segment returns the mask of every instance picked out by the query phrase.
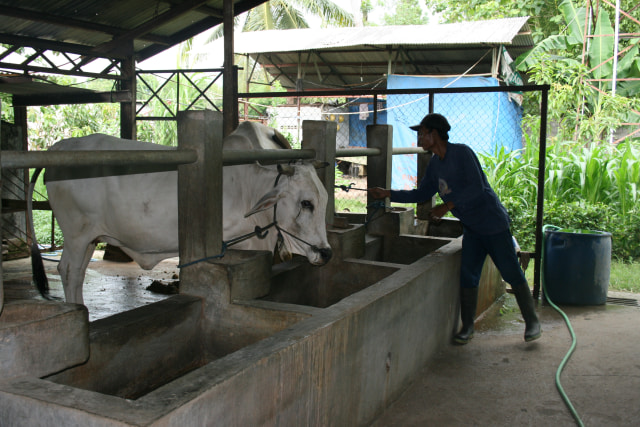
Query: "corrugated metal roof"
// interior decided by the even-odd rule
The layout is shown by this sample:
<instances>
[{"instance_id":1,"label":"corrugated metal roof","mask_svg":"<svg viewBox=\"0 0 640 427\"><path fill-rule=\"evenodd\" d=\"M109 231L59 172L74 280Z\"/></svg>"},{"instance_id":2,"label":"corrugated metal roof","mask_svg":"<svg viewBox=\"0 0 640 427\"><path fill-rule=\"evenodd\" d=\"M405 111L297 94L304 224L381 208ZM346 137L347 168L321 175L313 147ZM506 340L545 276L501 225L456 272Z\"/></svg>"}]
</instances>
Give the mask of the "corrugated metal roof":
<instances>
[{"instance_id":1,"label":"corrugated metal roof","mask_svg":"<svg viewBox=\"0 0 640 427\"><path fill-rule=\"evenodd\" d=\"M437 46L498 44L511 45L527 22L528 16L484 21L477 21L446 24L370 27L359 27L320 29L302 29L237 33L235 40L235 53L250 53L283 52L316 50L370 45L375 46L399 45L408 46ZM522 34L520 43L533 47L533 41L529 34Z\"/></svg>"},{"instance_id":2,"label":"corrugated metal roof","mask_svg":"<svg viewBox=\"0 0 640 427\"><path fill-rule=\"evenodd\" d=\"M0 0L0 70L29 74L44 74L48 73L95 78L124 79L121 62L129 59L140 61L148 58L223 22L225 0ZM0 83L0 91L14 94L14 105L41 105L53 102L104 102L102 96L89 91L50 85L36 81L30 82L4 78ZM240 14L265 2L265 0L233 0L234 14ZM133 98L129 90L115 93L120 100ZM63 99L58 93L69 95Z\"/></svg>"},{"instance_id":3,"label":"corrugated metal roof","mask_svg":"<svg viewBox=\"0 0 640 427\"><path fill-rule=\"evenodd\" d=\"M223 22L223 0L19 0L0 0L0 43L38 48L57 48L61 51L80 54L95 54L110 58L121 58L128 53L130 43L138 60L143 60ZM234 0L234 13L239 14L261 4L266 0Z\"/></svg>"},{"instance_id":4,"label":"corrugated metal roof","mask_svg":"<svg viewBox=\"0 0 640 427\"><path fill-rule=\"evenodd\" d=\"M534 44L527 24L528 16L493 20L418 26L396 26L290 30L237 33L234 41L236 53L249 55L260 64L287 89L354 88L379 87L390 73L421 75L460 75L464 73L479 75L493 75L496 70L495 56L498 46L505 46L510 55L514 58L532 48Z\"/></svg>"}]
</instances>

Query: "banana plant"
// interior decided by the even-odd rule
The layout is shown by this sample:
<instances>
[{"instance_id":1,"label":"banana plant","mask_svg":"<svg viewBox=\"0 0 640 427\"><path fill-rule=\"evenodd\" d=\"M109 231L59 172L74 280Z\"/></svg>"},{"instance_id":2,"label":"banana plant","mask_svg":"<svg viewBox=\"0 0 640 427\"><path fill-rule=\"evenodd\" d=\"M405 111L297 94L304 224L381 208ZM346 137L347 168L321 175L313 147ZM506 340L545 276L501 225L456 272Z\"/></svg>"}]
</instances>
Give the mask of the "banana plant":
<instances>
[{"instance_id":1,"label":"banana plant","mask_svg":"<svg viewBox=\"0 0 640 427\"><path fill-rule=\"evenodd\" d=\"M589 141L596 141L603 138L620 123L631 123L640 121L638 94L640 96L640 80L619 80L615 97L610 94L612 86L614 47L614 31L608 11L603 7L599 8L597 17L587 16L586 7L579 7L571 0L564 0L560 3L559 8L565 21L565 29L563 33L546 38L530 51L517 58L516 66L519 71L530 72L533 80L539 83L553 84L554 90L551 102L556 104L553 118L563 129L567 138L569 132L573 132L573 139L585 139ZM640 38L627 41L620 51L617 69L617 79L640 78ZM593 36L585 40L586 26L592 27ZM586 44L587 65L582 65L582 51Z\"/></svg>"},{"instance_id":2,"label":"banana plant","mask_svg":"<svg viewBox=\"0 0 640 427\"><path fill-rule=\"evenodd\" d=\"M593 29L593 37L588 40L587 56L590 67L591 79L604 79L611 78L613 72L614 40L614 30L609 13L604 7L599 8L597 18L586 20L586 7L577 7L572 0L563 0L559 6L566 24L566 30L564 34L552 35L536 45L533 49L517 58L516 63L518 71L526 71L532 68L540 61L541 55L547 54L552 59L576 64L581 62L578 56L585 42L585 25L592 19ZM617 74L619 78L640 78L640 58L639 54L640 38L630 39L629 45L621 52L618 64ZM640 82L636 81L618 82L619 96L633 96L640 94ZM611 82L600 81L596 83L600 90L607 91L611 89Z\"/></svg>"}]
</instances>

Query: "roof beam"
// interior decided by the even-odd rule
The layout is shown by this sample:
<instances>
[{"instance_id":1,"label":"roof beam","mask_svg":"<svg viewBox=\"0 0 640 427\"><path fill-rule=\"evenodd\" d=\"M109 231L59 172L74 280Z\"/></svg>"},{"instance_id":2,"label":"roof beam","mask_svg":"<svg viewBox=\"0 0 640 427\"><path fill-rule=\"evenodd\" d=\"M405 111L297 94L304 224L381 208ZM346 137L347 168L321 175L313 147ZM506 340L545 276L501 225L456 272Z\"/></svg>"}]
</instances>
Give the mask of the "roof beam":
<instances>
[{"instance_id":1,"label":"roof beam","mask_svg":"<svg viewBox=\"0 0 640 427\"><path fill-rule=\"evenodd\" d=\"M90 31L99 32L115 36L125 34L126 30L97 23L89 22L71 18L40 12L36 12L13 7L4 6L0 10L0 15L3 15L30 21L39 22ZM169 40L165 37L155 36L146 34L141 36L141 39L152 42L169 46Z\"/></svg>"},{"instance_id":2,"label":"roof beam","mask_svg":"<svg viewBox=\"0 0 640 427\"><path fill-rule=\"evenodd\" d=\"M419 65L419 64L404 47L400 47L401 52L402 52L409 62L409 63L413 65L415 74L424 74L423 71Z\"/></svg>"},{"instance_id":3,"label":"roof beam","mask_svg":"<svg viewBox=\"0 0 640 427\"><path fill-rule=\"evenodd\" d=\"M337 76L340 81L347 86L347 82L341 77L339 72L338 71L332 64L327 62L319 52L315 50L313 50L314 55L316 55L324 64L324 65L328 66L331 72L330 74L333 75ZM326 79L326 76L322 81L323 83ZM314 64L316 67L317 68L317 64Z\"/></svg>"},{"instance_id":4,"label":"roof beam","mask_svg":"<svg viewBox=\"0 0 640 427\"><path fill-rule=\"evenodd\" d=\"M81 55L92 56L95 58L101 57L94 52L93 52L91 47L72 43L51 41L31 37L17 36L12 34L0 33L0 43L12 45L17 45L23 47L30 47L38 49L44 49L61 52L66 52ZM124 55L112 54L106 57L121 60L127 57Z\"/></svg>"},{"instance_id":5,"label":"roof beam","mask_svg":"<svg viewBox=\"0 0 640 427\"><path fill-rule=\"evenodd\" d=\"M108 79L113 80L122 80L121 76L114 74L85 72L74 70L67 70L56 68L56 69L26 64L19 64L4 62L0 61L0 67L8 69L19 70L27 72L46 73L50 73L63 75L87 77Z\"/></svg>"},{"instance_id":6,"label":"roof beam","mask_svg":"<svg viewBox=\"0 0 640 427\"><path fill-rule=\"evenodd\" d=\"M52 105L75 104L104 103L112 103L131 102L132 96L129 91L115 91L112 92L62 93L52 94L30 95L13 95L12 100L13 106L41 106Z\"/></svg>"},{"instance_id":7,"label":"roof beam","mask_svg":"<svg viewBox=\"0 0 640 427\"><path fill-rule=\"evenodd\" d=\"M438 65L449 65L453 66L464 65L468 65L469 62L465 60L448 60L445 64L440 60L436 60L432 61L414 61L416 66L420 67ZM271 64L261 63L262 68L278 68L279 70L287 68L297 68L298 64L294 63L269 63ZM362 62L333 62L329 63L319 64L320 65L336 67L362 67ZM380 61L378 62L370 62L366 63L367 68L376 67L387 67L387 61ZM303 69L308 68L315 69L317 63L313 62L305 62L300 64ZM485 62L489 63L492 61L488 60ZM260 55L264 57L264 53Z\"/></svg>"},{"instance_id":8,"label":"roof beam","mask_svg":"<svg viewBox=\"0 0 640 427\"><path fill-rule=\"evenodd\" d=\"M265 55L263 54L262 56L267 58L269 62L271 62L272 66L278 70L282 76L283 76L289 81L292 86L292 87L296 87L296 79L291 76L291 75L287 73L277 65L274 63L278 61L273 61L272 56L273 55ZM296 69L293 70L297 73ZM276 59L278 59L277 57L276 55Z\"/></svg>"},{"instance_id":9,"label":"roof beam","mask_svg":"<svg viewBox=\"0 0 640 427\"><path fill-rule=\"evenodd\" d=\"M111 41L95 47L93 53L106 54L118 49L123 40L140 38L157 28L192 10L202 6L206 4L206 0L189 0L172 7L167 11L129 31L114 37Z\"/></svg>"}]
</instances>

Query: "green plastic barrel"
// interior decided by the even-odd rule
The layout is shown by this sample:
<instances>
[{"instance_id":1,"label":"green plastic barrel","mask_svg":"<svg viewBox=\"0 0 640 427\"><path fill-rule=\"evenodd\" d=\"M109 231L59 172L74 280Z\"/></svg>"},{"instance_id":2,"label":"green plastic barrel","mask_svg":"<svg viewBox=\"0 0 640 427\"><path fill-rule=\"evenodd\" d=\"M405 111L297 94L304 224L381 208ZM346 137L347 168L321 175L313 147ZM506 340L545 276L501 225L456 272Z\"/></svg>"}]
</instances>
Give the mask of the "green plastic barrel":
<instances>
[{"instance_id":1,"label":"green plastic barrel","mask_svg":"<svg viewBox=\"0 0 640 427\"><path fill-rule=\"evenodd\" d=\"M612 240L611 233L599 231L568 229L561 229L551 226L545 226L542 265L544 286L547 298L557 304L578 305L601 305L606 303L607 293L609 284L611 263L611 250Z\"/></svg>"}]
</instances>

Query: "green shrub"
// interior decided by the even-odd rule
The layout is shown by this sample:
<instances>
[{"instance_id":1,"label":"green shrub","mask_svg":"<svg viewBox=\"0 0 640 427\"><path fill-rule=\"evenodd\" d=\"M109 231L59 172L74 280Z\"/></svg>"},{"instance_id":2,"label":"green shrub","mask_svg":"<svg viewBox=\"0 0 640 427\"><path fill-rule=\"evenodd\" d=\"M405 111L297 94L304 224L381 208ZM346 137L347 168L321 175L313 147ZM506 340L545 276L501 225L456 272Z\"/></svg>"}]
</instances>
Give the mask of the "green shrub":
<instances>
[{"instance_id":1,"label":"green shrub","mask_svg":"<svg viewBox=\"0 0 640 427\"><path fill-rule=\"evenodd\" d=\"M546 154L544 212L543 224L549 224L564 228L575 228L606 231L612 233L613 241L612 253L615 258L627 261L640 259L640 243L637 237L640 233L640 146L637 141L624 143L617 146L605 145L588 147L572 142L562 142L550 145ZM513 233L523 250L533 251L535 244L535 230L537 195L537 167L538 149L530 144L526 149L509 152L500 149L494 156L480 155L489 181L511 216Z\"/></svg>"}]
</instances>

